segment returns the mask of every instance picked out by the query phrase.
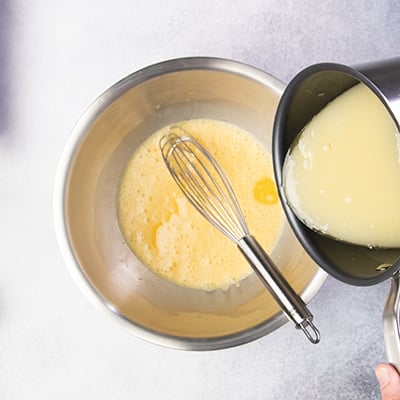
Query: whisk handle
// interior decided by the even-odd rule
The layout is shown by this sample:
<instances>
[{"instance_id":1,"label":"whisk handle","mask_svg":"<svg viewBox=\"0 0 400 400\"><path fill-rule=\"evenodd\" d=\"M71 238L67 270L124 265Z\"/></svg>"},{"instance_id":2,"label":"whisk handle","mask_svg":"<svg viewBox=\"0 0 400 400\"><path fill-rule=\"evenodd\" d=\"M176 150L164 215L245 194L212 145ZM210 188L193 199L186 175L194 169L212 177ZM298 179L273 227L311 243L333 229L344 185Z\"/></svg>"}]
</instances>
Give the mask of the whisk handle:
<instances>
[{"instance_id":1,"label":"whisk handle","mask_svg":"<svg viewBox=\"0 0 400 400\"><path fill-rule=\"evenodd\" d=\"M301 329L312 343L318 343L320 339L319 332L312 322L313 316L308 309L303 301L286 280L272 260L266 253L256 239L252 235L247 235L238 241L237 245L247 260L279 305L289 320L293 321L297 329Z\"/></svg>"}]
</instances>

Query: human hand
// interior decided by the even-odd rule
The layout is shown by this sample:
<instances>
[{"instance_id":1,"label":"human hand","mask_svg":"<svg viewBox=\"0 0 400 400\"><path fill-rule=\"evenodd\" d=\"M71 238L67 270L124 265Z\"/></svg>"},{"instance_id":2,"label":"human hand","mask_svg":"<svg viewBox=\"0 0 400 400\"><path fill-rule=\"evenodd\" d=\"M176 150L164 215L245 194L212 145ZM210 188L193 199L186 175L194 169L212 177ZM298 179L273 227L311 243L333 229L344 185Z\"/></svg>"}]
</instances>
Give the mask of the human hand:
<instances>
[{"instance_id":1,"label":"human hand","mask_svg":"<svg viewBox=\"0 0 400 400\"><path fill-rule=\"evenodd\" d=\"M400 400L400 376L397 370L389 364L380 363L382 364L377 365L375 369L375 373L379 382L382 396L382 400Z\"/></svg>"}]
</instances>

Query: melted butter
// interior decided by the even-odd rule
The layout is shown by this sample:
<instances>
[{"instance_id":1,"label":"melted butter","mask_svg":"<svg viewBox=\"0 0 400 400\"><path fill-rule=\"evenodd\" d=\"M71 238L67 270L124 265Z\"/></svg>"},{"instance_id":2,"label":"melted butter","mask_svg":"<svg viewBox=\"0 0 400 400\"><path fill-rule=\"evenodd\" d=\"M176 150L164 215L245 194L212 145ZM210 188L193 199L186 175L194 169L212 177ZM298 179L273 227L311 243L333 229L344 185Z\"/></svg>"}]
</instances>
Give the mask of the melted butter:
<instances>
[{"instance_id":1,"label":"melted butter","mask_svg":"<svg viewBox=\"0 0 400 400\"><path fill-rule=\"evenodd\" d=\"M301 132L286 158L283 172L284 176L284 190L289 204L298 217L308 226L324 234L349 242L370 247L400 247L400 215L399 210L400 188L400 167L399 134L394 123L387 110L374 93L364 85L358 84L335 99L316 115Z\"/></svg>"},{"instance_id":2,"label":"melted butter","mask_svg":"<svg viewBox=\"0 0 400 400\"><path fill-rule=\"evenodd\" d=\"M118 210L119 224L126 240L131 249L148 268L163 278L182 286L205 290L226 289L231 285L237 284L253 271L234 244L204 219L186 199L169 173L162 159L159 144L159 139L169 131L167 126L149 137L135 152L128 163L121 180L117 204ZM273 173L271 156L261 144L249 134L236 126L219 121L207 119L194 119L178 123L192 134L197 140L211 152L221 165L231 182L246 219L250 230L267 252L271 252L280 235L284 219L277 197L275 185L272 179Z\"/></svg>"}]
</instances>

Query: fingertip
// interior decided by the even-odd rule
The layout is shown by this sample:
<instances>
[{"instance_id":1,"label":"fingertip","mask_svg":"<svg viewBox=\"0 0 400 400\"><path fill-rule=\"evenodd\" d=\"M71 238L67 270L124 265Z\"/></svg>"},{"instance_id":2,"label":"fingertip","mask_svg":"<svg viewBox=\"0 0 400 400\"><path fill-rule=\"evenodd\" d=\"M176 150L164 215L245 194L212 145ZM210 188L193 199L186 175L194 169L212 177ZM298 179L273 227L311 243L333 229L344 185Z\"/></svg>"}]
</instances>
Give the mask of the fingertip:
<instances>
[{"instance_id":1,"label":"fingertip","mask_svg":"<svg viewBox=\"0 0 400 400\"><path fill-rule=\"evenodd\" d=\"M386 386L390 383L395 385L400 386L400 377L399 373L396 368L392 365L387 363L379 363L375 368L375 373L380 385L382 388Z\"/></svg>"},{"instance_id":2,"label":"fingertip","mask_svg":"<svg viewBox=\"0 0 400 400\"><path fill-rule=\"evenodd\" d=\"M382 388L386 386L390 381L391 372L390 369L392 368L389 364L385 364L381 363L375 367L375 374L378 380L381 387Z\"/></svg>"}]
</instances>

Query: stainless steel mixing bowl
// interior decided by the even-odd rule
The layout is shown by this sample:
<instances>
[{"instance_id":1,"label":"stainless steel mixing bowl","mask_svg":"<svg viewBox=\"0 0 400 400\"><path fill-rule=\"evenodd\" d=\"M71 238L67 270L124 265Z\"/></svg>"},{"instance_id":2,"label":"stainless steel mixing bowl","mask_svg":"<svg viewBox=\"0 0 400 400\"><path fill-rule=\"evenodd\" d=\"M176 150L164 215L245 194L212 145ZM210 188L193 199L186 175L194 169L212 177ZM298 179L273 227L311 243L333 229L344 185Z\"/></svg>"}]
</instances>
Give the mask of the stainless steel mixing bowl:
<instances>
[{"instance_id":1,"label":"stainless steel mixing bowl","mask_svg":"<svg viewBox=\"0 0 400 400\"><path fill-rule=\"evenodd\" d=\"M212 118L226 121L237 125L253 134L270 150L274 116L283 87L281 82L260 70L234 61L212 58L187 58L162 62L134 73L114 85L98 98L84 114L72 133L63 151L58 167L54 191L54 217L58 242L65 261L77 283L92 303L118 325L139 337L155 343L175 348L193 350L209 350L235 346L260 337L276 329L286 322L286 318L267 291L253 274L237 287L209 292L179 287L158 277L141 264L125 243L118 226L116 210L116 198L120 177L129 158L142 141L158 129L170 123L189 118ZM286 224L276 247L271 255L289 282L307 304L316 293L327 276L307 256Z\"/></svg>"}]
</instances>

